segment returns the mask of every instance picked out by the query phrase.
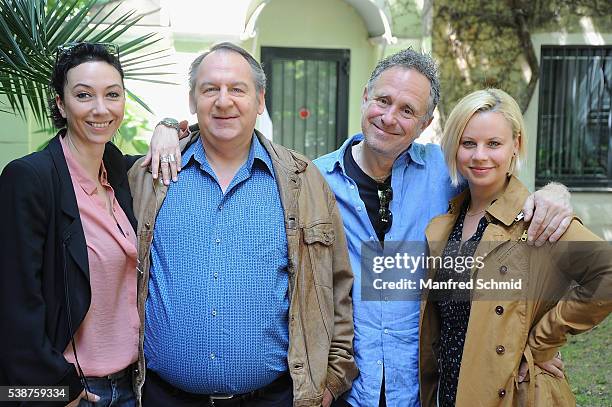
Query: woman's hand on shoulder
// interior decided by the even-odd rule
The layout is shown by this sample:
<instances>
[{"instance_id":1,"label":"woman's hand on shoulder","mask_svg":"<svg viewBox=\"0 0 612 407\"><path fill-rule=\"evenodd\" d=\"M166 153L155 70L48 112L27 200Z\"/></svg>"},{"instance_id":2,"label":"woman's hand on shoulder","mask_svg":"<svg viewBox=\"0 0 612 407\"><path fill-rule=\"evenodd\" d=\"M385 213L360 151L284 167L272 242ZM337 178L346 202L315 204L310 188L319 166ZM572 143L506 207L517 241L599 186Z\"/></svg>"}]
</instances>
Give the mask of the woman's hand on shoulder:
<instances>
[{"instance_id":1,"label":"woman's hand on shoulder","mask_svg":"<svg viewBox=\"0 0 612 407\"><path fill-rule=\"evenodd\" d=\"M171 178L175 183L178 179L178 174L181 169L181 152L179 144L179 140L189 135L188 124L186 120L179 123L180 133L174 128L159 124L155 128L151 140L149 150L144 160L141 164L141 168L151 165L151 171L154 179L158 178L160 171L162 176L162 180L165 185L169 185Z\"/></svg>"}]
</instances>

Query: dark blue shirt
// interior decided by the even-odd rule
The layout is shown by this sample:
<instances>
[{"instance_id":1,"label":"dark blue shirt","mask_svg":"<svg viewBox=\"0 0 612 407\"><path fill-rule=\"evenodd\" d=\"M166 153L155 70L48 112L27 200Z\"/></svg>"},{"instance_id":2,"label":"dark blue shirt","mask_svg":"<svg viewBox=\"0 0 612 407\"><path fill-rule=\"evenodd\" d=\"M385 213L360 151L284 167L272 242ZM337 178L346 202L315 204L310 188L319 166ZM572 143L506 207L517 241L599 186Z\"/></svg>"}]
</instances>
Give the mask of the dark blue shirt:
<instances>
[{"instance_id":1,"label":"dark blue shirt","mask_svg":"<svg viewBox=\"0 0 612 407\"><path fill-rule=\"evenodd\" d=\"M144 350L148 367L169 383L188 392L204 394L238 394L258 389L270 383L287 371L288 331L288 254L283 211L270 156L254 135L248 159L233 178L224 195L207 160L202 143L198 139L183 155L180 181L170 186L156 221L151 252L151 269L146 310Z\"/></svg>"}]
</instances>

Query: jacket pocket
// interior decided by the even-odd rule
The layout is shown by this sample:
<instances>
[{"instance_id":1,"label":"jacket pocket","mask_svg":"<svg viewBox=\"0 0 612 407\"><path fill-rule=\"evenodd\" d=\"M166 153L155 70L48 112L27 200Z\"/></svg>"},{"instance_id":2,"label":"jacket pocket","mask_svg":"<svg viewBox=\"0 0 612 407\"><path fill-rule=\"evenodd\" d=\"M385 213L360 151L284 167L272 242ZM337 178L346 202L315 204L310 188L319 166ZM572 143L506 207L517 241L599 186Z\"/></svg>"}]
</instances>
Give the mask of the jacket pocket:
<instances>
[{"instance_id":1,"label":"jacket pocket","mask_svg":"<svg viewBox=\"0 0 612 407\"><path fill-rule=\"evenodd\" d=\"M327 337L319 336L318 340L322 340L321 346L328 348L332 337L334 309L333 298L333 244L335 240L335 233L331 223L317 223L303 228L303 236L310 263L310 270L302 270L304 277L312 275L314 286L312 287L319 307L320 320L323 325L319 327L325 331ZM315 317L312 319L311 323L319 319Z\"/></svg>"},{"instance_id":2,"label":"jacket pocket","mask_svg":"<svg viewBox=\"0 0 612 407\"><path fill-rule=\"evenodd\" d=\"M333 287L333 259L332 246L335 241L335 232L331 223L318 223L303 228L303 234L308 253L315 284L331 288Z\"/></svg>"},{"instance_id":3,"label":"jacket pocket","mask_svg":"<svg viewBox=\"0 0 612 407\"><path fill-rule=\"evenodd\" d=\"M542 406L571 407L576 406L576 401L568 382L567 379L558 378L537 366L534 366L534 372L530 372L528 379L518 385L517 396L513 405L520 406L529 406L529 380L535 380L535 386L534 403L535 407Z\"/></svg>"}]
</instances>

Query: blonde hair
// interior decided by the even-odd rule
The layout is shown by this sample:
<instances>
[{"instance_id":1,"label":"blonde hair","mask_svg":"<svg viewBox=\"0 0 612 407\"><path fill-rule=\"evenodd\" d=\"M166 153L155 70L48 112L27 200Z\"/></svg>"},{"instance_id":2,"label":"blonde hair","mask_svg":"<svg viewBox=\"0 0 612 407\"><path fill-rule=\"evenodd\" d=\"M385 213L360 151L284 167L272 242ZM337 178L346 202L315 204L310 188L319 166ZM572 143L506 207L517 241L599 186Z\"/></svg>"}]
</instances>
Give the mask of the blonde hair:
<instances>
[{"instance_id":1,"label":"blonde hair","mask_svg":"<svg viewBox=\"0 0 612 407\"><path fill-rule=\"evenodd\" d=\"M468 122L475 114L485 112L500 112L512 127L513 139L520 137L519 144L519 150L516 159L514 168L519 169L526 156L526 138L524 121L520 108L515 100L507 93L499 89L490 88L473 92L461 99L449 115L443 134L441 145L449 171L450 177L453 185L458 186L460 179L460 174L458 173L456 157L462 134Z\"/></svg>"}]
</instances>

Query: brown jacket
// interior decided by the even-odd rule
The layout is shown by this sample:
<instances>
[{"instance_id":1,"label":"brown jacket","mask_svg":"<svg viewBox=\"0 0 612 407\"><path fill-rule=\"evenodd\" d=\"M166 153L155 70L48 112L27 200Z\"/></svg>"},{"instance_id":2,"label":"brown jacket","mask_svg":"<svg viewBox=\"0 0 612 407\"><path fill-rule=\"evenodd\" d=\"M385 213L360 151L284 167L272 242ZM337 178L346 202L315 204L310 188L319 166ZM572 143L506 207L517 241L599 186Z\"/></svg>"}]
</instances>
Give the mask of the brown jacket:
<instances>
[{"instance_id":1,"label":"brown jacket","mask_svg":"<svg viewBox=\"0 0 612 407\"><path fill-rule=\"evenodd\" d=\"M256 132L257 136L272 160L284 212L288 247L289 296L290 300L288 365L293 384L294 406L320 406L325 388L329 389L336 398L349 389L358 372L354 362L352 345L353 333L351 289L353 280L342 221L337 208L334 195L315 166L306 158L281 146L272 143ZM138 305L142 327L140 337L139 364L134 386L139 401L145 377L145 364L143 351L145 302L147 298L150 261L149 256L156 216L165 198L167 189L161 182L153 181L149 173L140 167L138 161L128 173L133 199L134 212L138 222L138 246L139 256ZM183 152L190 143L199 142L199 132L195 132L192 136L181 141Z\"/></svg>"},{"instance_id":2,"label":"brown jacket","mask_svg":"<svg viewBox=\"0 0 612 407\"><path fill-rule=\"evenodd\" d=\"M458 383L456 406L575 406L575 400L566 379L559 379L543 371L533 363L551 360L566 340L566 335L584 332L603 320L612 310L612 252L609 245L574 220L559 243L536 248L525 243L527 225L522 219L522 206L529 193L525 186L517 179L512 177L503 195L488 208L485 215L490 222L473 257L483 256L484 267L472 270L472 279L503 281L522 280L522 290L512 295L508 289L495 292L474 288L472 292L472 303ZM438 386L437 356L440 327L440 322L436 304L426 300L430 292L425 291L421 307L420 330L420 368L421 402L423 406L435 406ZM433 218L426 231L431 256L440 255L458 216L462 204L469 194L468 189L451 201L449 213ZM530 381L517 384L518 369L523 356L529 365ZM568 290L570 279L581 284ZM430 270L429 279L435 275L436 270Z\"/></svg>"}]
</instances>

